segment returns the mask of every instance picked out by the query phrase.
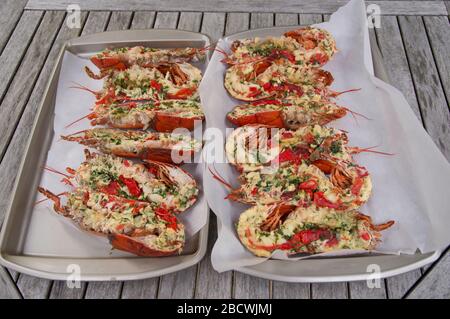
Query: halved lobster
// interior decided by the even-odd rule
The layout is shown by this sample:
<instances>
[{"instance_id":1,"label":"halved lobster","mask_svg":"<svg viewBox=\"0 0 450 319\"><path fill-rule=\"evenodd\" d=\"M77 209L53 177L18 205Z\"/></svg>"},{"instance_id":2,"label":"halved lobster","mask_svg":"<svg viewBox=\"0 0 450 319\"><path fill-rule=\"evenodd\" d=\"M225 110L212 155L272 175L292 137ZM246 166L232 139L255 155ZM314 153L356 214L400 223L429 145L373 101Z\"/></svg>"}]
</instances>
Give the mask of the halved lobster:
<instances>
[{"instance_id":1,"label":"halved lobster","mask_svg":"<svg viewBox=\"0 0 450 319\"><path fill-rule=\"evenodd\" d=\"M235 125L240 126L251 124L262 124L282 128L296 129L303 126L316 124L323 125L343 117L347 114L347 108L339 106L335 103L317 94L313 93L312 95L305 94L298 98L285 100L279 99L270 99L262 100L236 106L234 109L227 114L227 119Z\"/></svg>"},{"instance_id":2,"label":"halved lobster","mask_svg":"<svg viewBox=\"0 0 450 319\"><path fill-rule=\"evenodd\" d=\"M92 125L104 125L115 128L126 129L143 129L152 128L159 132L171 132L178 128L183 128L192 130L203 121L205 117L199 102L187 100L172 100L154 101L150 100L144 101L138 100L134 101L126 100L119 100L105 104L95 104L92 112L84 117L90 120Z\"/></svg>"},{"instance_id":3,"label":"halved lobster","mask_svg":"<svg viewBox=\"0 0 450 319\"><path fill-rule=\"evenodd\" d=\"M389 221L379 225L374 225L370 217L355 210L349 210L339 211L314 205L307 207L298 207L282 205L259 205L252 207L241 214L237 223L237 233L243 245L256 256L265 257L270 257L274 251L279 250L285 251L289 255L302 253L307 254L314 254L345 249L374 250L381 239L380 232L392 226L395 221Z\"/></svg>"},{"instance_id":4,"label":"halved lobster","mask_svg":"<svg viewBox=\"0 0 450 319\"><path fill-rule=\"evenodd\" d=\"M135 64L143 66L164 63L172 63L195 62L199 61L205 58L205 53L208 48L185 48L163 49L151 48L140 46L133 47L124 47L113 49L107 49L90 58L91 62L99 68L101 74L106 74L111 70L123 70Z\"/></svg>"},{"instance_id":5,"label":"halved lobster","mask_svg":"<svg viewBox=\"0 0 450 319\"><path fill-rule=\"evenodd\" d=\"M104 193L109 195L118 196L131 200L147 202L155 206L164 208L176 213L185 211L195 203L199 191L195 179L188 173L179 167L172 165L148 160L143 163L134 163L128 160L109 155L93 154L85 149L86 159L77 169L69 168L65 168L69 174L60 173L52 168L48 168L50 171L64 175L63 182L77 188L88 188L93 191Z\"/></svg>"},{"instance_id":6,"label":"halved lobster","mask_svg":"<svg viewBox=\"0 0 450 319\"><path fill-rule=\"evenodd\" d=\"M253 62L263 58L276 59L283 58L291 63L315 67L319 67L328 62L337 51L335 41L331 34L325 30L317 28L307 27L287 32L281 37L271 37L263 39L256 38L252 39L236 40L231 45L231 54L226 56L223 62L232 65Z\"/></svg>"},{"instance_id":7,"label":"halved lobster","mask_svg":"<svg viewBox=\"0 0 450 319\"><path fill-rule=\"evenodd\" d=\"M160 133L144 131L111 129L107 128L96 128L94 129L86 130L61 137L65 140L77 142L83 145L95 148L104 153L124 157L136 158L174 164L181 164L187 161L192 161L193 156L201 150L201 142L188 135L171 133Z\"/></svg>"},{"instance_id":8,"label":"halved lobster","mask_svg":"<svg viewBox=\"0 0 450 319\"><path fill-rule=\"evenodd\" d=\"M249 101L255 101L274 97L281 98L291 96L301 97L305 91L326 91L333 81L333 77L330 72L316 68L310 68L285 62L281 59L277 60L270 60L264 59L259 61L235 65L227 69L225 76L224 85L229 94L238 100Z\"/></svg>"},{"instance_id":9,"label":"halved lobster","mask_svg":"<svg viewBox=\"0 0 450 319\"><path fill-rule=\"evenodd\" d=\"M38 191L53 201L55 212L71 219L82 229L98 235L107 236L114 248L132 253L139 256L154 257L167 256L180 253L183 248L185 240L184 226L178 219L167 210L160 207L153 207L148 203L140 201L127 199L122 197L81 187L63 194L67 197L67 203L62 205L60 197L39 186Z\"/></svg>"}]
</instances>

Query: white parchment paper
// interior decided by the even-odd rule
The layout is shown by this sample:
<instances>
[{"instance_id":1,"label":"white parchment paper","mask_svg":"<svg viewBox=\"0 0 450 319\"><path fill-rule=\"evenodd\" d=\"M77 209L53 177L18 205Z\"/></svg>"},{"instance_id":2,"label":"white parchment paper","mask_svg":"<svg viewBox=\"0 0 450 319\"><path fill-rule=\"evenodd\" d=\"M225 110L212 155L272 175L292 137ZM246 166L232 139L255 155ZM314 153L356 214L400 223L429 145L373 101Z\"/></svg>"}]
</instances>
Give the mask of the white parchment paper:
<instances>
[{"instance_id":1,"label":"white parchment paper","mask_svg":"<svg viewBox=\"0 0 450 319\"><path fill-rule=\"evenodd\" d=\"M380 150L395 153L395 156L382 156L368 153L355 156L356 161L367 168L371 174L374 187L371 199L360 211L373 217L374 223L380 223L390 220L395 220L395 225L383 233L383 240L377 250L387 253L415 253L418 249L424 253L444 248L450 243L450 232L446 229L450 223L450 165L425 131L403 96L398 90L374 77L368 70L367 56L363 52L368 43L365 8L363 1L353 0L332 15L330 21L316 25L331 32L336 40L339 51L324 68L332 72L335 80L331 88L338 91L354 88L362 88L357 92L345 94L338 98L338 104L345 106L370 118L371 120L360 119L356 121L350 116L331 123L331 126L349 131L349 145L363 147L378 145ZM264 262L264 258L254 257L240 242L234 229L240 213L250 207L223 199L229 192L213 178L209 171L204 172L204 188L209 205L217 216L221 227L211 256L213 267L219 272ZM202 82L200 92L206 114L208 127L216 127L225 132L226 128L231 126L225 119L226 113L239 103L228 95L223 86L223 80L226 67L220 61L223 57L221 53L215 52ZM231 165L216 163L215 168L226 180L237 186L237 173ZM230 44L221 39L218 46L229 51ZM278 253L273 258L286 259L285 255Z\"/></svg>"},{"instance_id":2,"label":"white parchment paper","mask_svg":"<svg viewBox=\"0 0 450 319\"><path fill-rule=\"evenodd\" d=\"M90 61L66 51L64 56L59 79L55 106L54 137L48 155L46 165L65 173L65 167L77 168L85 160L83 151L86 147L74 142L62 141L60 136L91 128L88 120L82 120L68 127L65 126L88 114L95 101L95 96L87 91L71 88L78 83L95 91L101 89L102 81L90 79L83 70L84 66L88 66L93 70L97 69ZM29 228L28 237L24 249L28 254L87 257L118 256L130 255L124 252L115 250L110 253L110 246L107 240L97 236L80 231L69 219L57 215L53 210L53 204L50 200L35 206ZM186 164L181 167L193 175L200 189L199 196L195 205L178 216L185 226L187 241L206 224L208 209L205 197L202 188L203 164ZM67 186L60 182L62 176L44 170L40 185L56 194L71 190L71 187ZM55 241L65 241L65 246L55 245ZM37 200L44 198L42 194L38 194ZM39 237L39 241L30 239ZM99 152L92 148L92 152ZM52 229L51 233L47 229Z\"/></svg>"}]
</instances>

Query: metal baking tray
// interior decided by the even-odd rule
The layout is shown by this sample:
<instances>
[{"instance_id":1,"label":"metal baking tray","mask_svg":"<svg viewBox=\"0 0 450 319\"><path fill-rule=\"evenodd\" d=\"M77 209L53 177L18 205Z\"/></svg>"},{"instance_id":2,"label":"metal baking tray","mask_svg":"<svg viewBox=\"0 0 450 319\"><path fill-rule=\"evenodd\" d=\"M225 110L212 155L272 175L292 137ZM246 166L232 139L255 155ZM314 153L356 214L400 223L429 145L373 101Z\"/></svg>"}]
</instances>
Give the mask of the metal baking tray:
<instances>
[{"instance_id":1,"label":"metal baking tray","mask_svg":"<svg viewBox=\"0 0 450 319\"><path fill-rule=\"evenodd\" d=\"M400 255L369 254L362 256L328 257L304 259L297 261L288 261L269 259L257 265L242 267L234 270L250 275L266 279L288 282L332 282L365 280L373 278L373 272L368 271L370 265L378 265L380 271L377 278L384 278L401 274L424 266L434 261L440 256L441 252L435 250L435 252L424 254L418 253L411 255L404 254ZM386 71L384 67L382 56L376 41L373 37L368 37L370 42L365 53L365 57L366 65L371 73L385 82L389 83L389 79ZM229 36L224 39L230 41L247 38L276 36L293 29L295 27L289 26L287 27L280 27L256 29L238 33ZM220 221L217 226L220 228Z\"/></svg>"},{"instance_id":2,"label":"metal baking tray","mask_svg":"<svg viewBox=\"0 0 450 319\"><path fill-rule=\"evenodd\" d=\"M97 281L116 280L130 280L147 278L159 276L184 269L196 264L203 258L206 252L208 232L208 223L195 235L187 240L185 248L181 255L161 258L146 258L134 256L115 256L65 255L57 251L64 251L64 243L56 243L56 253L50 249L47 253L34 252L30 253L24 249L24 240L31 241L25 237L30 231L31 220L37 187L40 181L43 166L53 137L53 126L56 91L64 53L68 51L82 57L88 57L106 48L141 45L159 48L194 47L200 48L211 45L209 37L203 34L176 30L128 30L122 31L104 32L72 39L65 44L59 53L57 62L50 77L43 99L39 107L30 138L18 174L9 208L7 209L0 239L0 264L20 272L39 277L56 280L66 280L74 269L72 265L78 265L81 272L81 280L93 280ZM204 70L209 62L209 55L199 66ZM48 229L40 229L41 234L44 231L61 231L55 229L50 225L45 225ZM209 215L209 207L204 206L205 214ZM87 235L80 233L80 238ZM40 240L34 236L32 240Z\"/></svg>"}]
</instances>

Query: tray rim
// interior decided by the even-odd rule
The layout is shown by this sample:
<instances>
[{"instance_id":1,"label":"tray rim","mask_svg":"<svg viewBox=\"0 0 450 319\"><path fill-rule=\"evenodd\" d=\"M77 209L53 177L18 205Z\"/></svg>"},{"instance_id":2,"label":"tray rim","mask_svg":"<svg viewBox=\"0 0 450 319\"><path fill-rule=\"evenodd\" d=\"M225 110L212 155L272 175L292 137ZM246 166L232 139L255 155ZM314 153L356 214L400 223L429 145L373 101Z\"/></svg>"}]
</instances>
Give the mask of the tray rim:
<instances>
[{"instance_id":1,"label":"tray rim","mask_svg":"<svg viewBox=\"0 0 450 319\"><path fill-rule=\"evenodd\" d=\"M52 272L32 267L33 262L41 259L48 260L87 260L107 262L111 260L152 260L155 258L135 257L95 258L41 256L19 255L8 254L4 249L13 213L12 208L17 198L17 191L24 177L24 168L35 132L43 112L45 101L50 93L50 88L55 77L59 77L59 69L65 51L76 45L81 45L132 42L166 42L178 40L187 41L192 40L205 41L208 46L212 43L209 36L203 33L172 29L141 29L139 30L130 30L108 31L75 37L66 41L61 47L55 63L47 81L43 96L36 111L32 126L30 135L27 140L24 154L20 162L17 177L15 181L1 227L0 234L0 265L28 275L53 280L66 280L70 273L64 272ZM151 278L183 270L200 262L206 254L209 230L210 208L206 201L207 218L205 224L196 234L198 242L196 251L191 254L161 257L165 259L176 258L190 259L164 268L136 273L111 275L105 274L95 274L81 275L80 281L86 281L135 280ZM100 40L93 42L97 38L101 38L105 35L110 36L126 37L136 33L145 36L144 32L148 35L152 36L164 34L177 35L189 35L193 38L154 39L133 39L129 40L117 39L107 42ZM24 260L29 264L19 264L17 260ZM207 51L207 57L206 68L209 62L209 51Z\"/></svg>"},{"instance_id":2,"label":"tray rim","mask_svg":"<svg viewBox=\"0 0 450 319\"><path fill-rule=\"evenodd\" d=\"M371 278L372 273L357 273L349 275L322 276L314 275L298 276L282 275L278 275L258 269L258 265L266 264L270 265L274 265L281 262L288 263L292 263L292 261L287 261L267 259L266 261L256 265L233 268L233 270L256 277L271 280L293 283L308 283L331 282L347 282L352 281L367 280ZM379 274L379 279L395 276L422 267L435 261L441 256L442 251L437 250L425 254L419 253L409 255L397 255L383 254L380 256L389 257L395 259L400 259L404 256L412 259L416 257L416 261L396 268L386 270L382 270ZM367 27L367 38L369 41L369 52L373 65L374 76L388 83L390 80L384 66L382 54L380 49L375 39L370 36ZM250 37L255 37L254 33L277 30L289 30L298 27L307 26L300 24L296 26L286 26L258 28L234 33L226 36L222 39L228 41ZM363 259L378 257L374 255L370 256L364 256L344 257L353 260ZM319 259L303 259L295 262L315 262ZM345 258L328 257L327 260L341 260ZM218 219L217 227L220 234L221 223Z\"/></svg>"}]
</instances>

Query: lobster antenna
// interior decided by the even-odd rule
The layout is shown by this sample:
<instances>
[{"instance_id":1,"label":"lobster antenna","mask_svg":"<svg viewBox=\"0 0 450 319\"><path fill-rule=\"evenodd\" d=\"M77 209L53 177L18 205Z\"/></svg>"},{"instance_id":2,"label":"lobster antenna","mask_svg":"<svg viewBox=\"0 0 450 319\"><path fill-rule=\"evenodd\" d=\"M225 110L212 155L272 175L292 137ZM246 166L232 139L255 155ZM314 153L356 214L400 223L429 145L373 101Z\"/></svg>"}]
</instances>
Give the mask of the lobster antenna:
<instances>
[{"instance_id":1,"label":"lobster antenna","mask_svg":"<svg viewBox=\"0 0 450 319\"><path fill-rule=\"evenodd\" d=\"M347 111L350 112L355 119L356 120L355 114L356 115L362 117L367 120L372 120L372 119L360 113L353 111L350 109L346 107L342 107Z\"/></svg>"},{"instance_id":2,"label":"lobster antenna","mask_svg":"<svg viewBox=\"0 0 450 319\"><path fill-rule=\"evenodd\" d=\"M64 127L65 129L68 128L73 125L84 119L85 119L92 115L94 113L90 113L70 123Z\"/></svg>"},{"instance_id":3,"label":"lobster antenna","mask_svg":"<svg viewBox=\"0 0 450 319\"><path fill-rule=\"evenodd\" d=\"M65 177L66 178L71 178L72 176L61 172L49 166L46 165L42 168L45 170L49 171L53 173L58 174Z\"/></svg>"},{"instance_id":4,"label":"lobster antenna","mask_svg":"<svg viewBox=\"0 0 450 319\"><path fill-rule=\"evenodd\" d=\"M212 175L214 179L215 179L225 186L229 189L230 189L234 188L227 182L225 180L217 171L213 163L213 167L215 171L214 173L208 165L208 169Z\"/></svg>"},{"instance_id":5,"label":"lobster antenna","mask_svg":"<svg viewBox=\"0 0 450 319\"><path fill-rule=\"evenodd\" d=\"M35 205L37 205L50 199L50 198L47 197L45 198L35 202ZM59 197L66 194L68 192L62 192L64 193L56 194L53 196Z\"/></svg>"},{"instance_id":6,"label":"lobster antenna","mask_svg":"<svg viewBox=\"0 0 450 319\"><path fill-rule=\"evenodd\" d=\"M72 133L68 135L61 135L61 138L65 140L70 140L70 138L71 138L75 135L86 132L87 131L89 130L82 130L80 131L79 131Z\"/></svg>"},{"instance_id":7,"label":"lobster antenna","mask_svg":"<svg viewBox=\"0 0 450 319\"><path fill-rule=\"evenodd\" d=\"M394 156L395 154L396 153L391 153L374 150L373 149L377 147L379 145L365 148L361 148L357 147L353 149L356 151L354 152L358 154L359 153L366 152L378 154L390 156Z\"/></svg>"},{"instance_id":8,"label":"lobster antenna","mask_svg":"<svg viewBox=\"0 0 450 319\"><path fill-rule=\"evenodd\" d=\"M90 89L87 87L75 82L71 82L75 84L74 86L70 86L69 88L79 89L82 90L87 91L97 96L98 92L95 91Z\"/></svg>"},{"instance_id":9,"label":"lobster antenna","mask_svg":"<svg viewBox=\"0 0 450 319\"><path fill-rule=\"evenodd\" d=\"M334 97L337 97L341 95L346 93L360 91L361 89L362 88L358 88L356 89L351 89L339 92L335 92Z\"/></svg>"}]
</instances>

